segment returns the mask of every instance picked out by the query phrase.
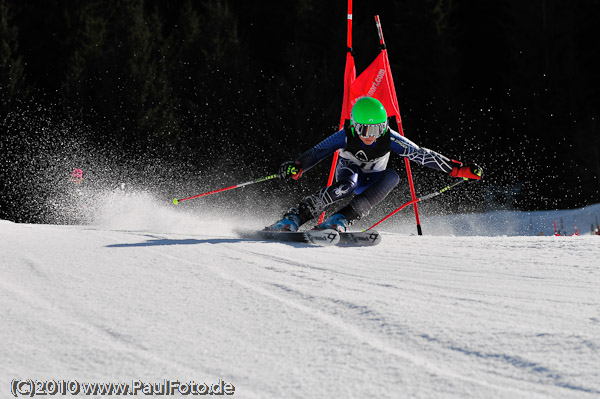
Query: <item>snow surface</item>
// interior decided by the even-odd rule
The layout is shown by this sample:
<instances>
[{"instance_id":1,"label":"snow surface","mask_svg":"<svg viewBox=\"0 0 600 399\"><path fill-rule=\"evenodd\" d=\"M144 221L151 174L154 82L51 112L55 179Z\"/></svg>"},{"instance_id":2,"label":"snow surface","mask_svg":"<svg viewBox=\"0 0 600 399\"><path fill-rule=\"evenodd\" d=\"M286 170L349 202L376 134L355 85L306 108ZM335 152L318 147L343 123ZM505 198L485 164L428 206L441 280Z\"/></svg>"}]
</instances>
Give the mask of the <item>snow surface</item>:
<instances>
[{"instance_id":1,"label":"snow surface","mask_svg":"<svg viewBox=\"0 0 600 399\"><path fill-rule=\"evenodd\" d=\"M600 398L600 236L589 235L590 217L600 212L600 206L552 214L510 213L424 218L424 230L442 235L418 237L405 232L415 228L409 225L382 225L383 244L372 248L309 247L301 245L245 240L234 235L235 218L215 211L188 213L185 208L160 204L142 195L123 207L109 201L93 226L29 225L0 220L0 397L8 397L12 378L64 379L93 382L161 381L170 379L217 382L220 378L235 385L237 398ZM565 227L582 215L579 237L538 236L530 233L532 222L564 217ZM255 228L270 220L254 220Z\"/></svg>"}]
</instances>

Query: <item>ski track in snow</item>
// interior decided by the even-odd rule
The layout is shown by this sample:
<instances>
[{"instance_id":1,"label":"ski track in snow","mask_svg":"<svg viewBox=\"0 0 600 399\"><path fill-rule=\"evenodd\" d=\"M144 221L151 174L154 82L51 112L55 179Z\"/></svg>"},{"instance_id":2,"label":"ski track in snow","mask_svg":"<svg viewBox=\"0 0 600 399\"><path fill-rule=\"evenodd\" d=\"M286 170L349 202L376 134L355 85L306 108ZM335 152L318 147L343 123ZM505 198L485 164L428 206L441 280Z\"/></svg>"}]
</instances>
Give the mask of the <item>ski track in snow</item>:
<instances>
[{"instance_id":1,"label":"ski track in snow","mask_svg":"<svg viewBox=\"0 0 600 399\"><path fill-rule=\"evenodd\" d=\"M392 398L600 398L600 238L592 236L568 237L419 237L384 233L382 245L371 248L309 247L298 244L252 241L221 231L218 236L164 233L159 228L141 231L102 227L23 225L0 221L0 334L5 344L0 345L0 396L6 396L12 378L65 379L124 382L131 380L161 381L165 378L212 382L221 378L237 386L234 397L248 398L369 397Z\"/></svg>"}]
</instances>

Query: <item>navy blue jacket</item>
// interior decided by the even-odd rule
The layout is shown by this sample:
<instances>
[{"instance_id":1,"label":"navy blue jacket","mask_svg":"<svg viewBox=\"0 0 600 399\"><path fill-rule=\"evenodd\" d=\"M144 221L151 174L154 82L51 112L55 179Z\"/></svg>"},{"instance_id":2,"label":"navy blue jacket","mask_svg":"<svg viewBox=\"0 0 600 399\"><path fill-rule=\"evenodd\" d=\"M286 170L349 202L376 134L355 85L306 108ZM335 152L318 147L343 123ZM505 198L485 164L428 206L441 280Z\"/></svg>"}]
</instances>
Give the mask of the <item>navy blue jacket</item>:
<instances>
[{"instance_id":1,"label":"navy blue jacket","mask_svg":"<svg viewBox=\"0 0 600 399\"><path fill-rule=\"evenodd\" d=\"M339 156L348 160L360 166L363 172L368 173L379 172L386 169L389 158L390 151L426 167L448 173L452 170L451 160L436 152L419 146L390 128L384 136L379 138L369 147L356 138L360 143L353 142L350 146L348 142L352 136L345 128L335 133L304 153L297 159L301 164L304 171L309 170L319 162L339 149ZM374 148L384 146L387 151L378 151Z\"/></svg>"}]
</instances>

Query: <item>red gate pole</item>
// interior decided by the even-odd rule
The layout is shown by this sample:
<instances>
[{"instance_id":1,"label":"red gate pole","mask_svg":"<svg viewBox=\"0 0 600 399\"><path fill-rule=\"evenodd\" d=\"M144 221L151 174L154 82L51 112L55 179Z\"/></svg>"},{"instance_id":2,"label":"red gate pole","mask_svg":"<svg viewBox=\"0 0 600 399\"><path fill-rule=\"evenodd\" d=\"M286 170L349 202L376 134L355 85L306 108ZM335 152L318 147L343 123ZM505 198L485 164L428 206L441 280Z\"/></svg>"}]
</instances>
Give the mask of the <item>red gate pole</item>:
<instances>
[{"instance_id":1,"label":"red gate pole","mask_svg":"<svg viewBox=\"0 0 600 399\"><path fill-rule=\"evenodd\" d=\"M390 85L390 90L393 95L393 100L395 101L396 109L398 109L398 103L392 76L391 70L381 26L381 24L378 14L375 18L376 25L380 41L380 46L381 50L384 54L385 62ZM410 164L408 158L404 158L411 196L413 203L413 208L415 213L418 235L422 235L422 231L421 227L416 194L414 186ZM398 111L396 118L400 135L404 136L401 119Z\"/></svg>"},{"instance_id":2,"label":"red gate pole","mask_svg":"<svg viewBox=\"0 0 600 399\"><path fill-rule=\"evenodd\" d=\"M344 118L345 112L348 106L349 98L349 87L355 77L354 62L352 52L352 0L348 0L347 23L347 51L345 72L344 79L344 87L342 113L339 129L341 130L344 126ZM334 177L339 154L339 149L334 153L327 185L328 187L332 185ZM318 224L322 223L324 219L325 211L323 211L319 217Z\"/></svg>"}]
</instances>

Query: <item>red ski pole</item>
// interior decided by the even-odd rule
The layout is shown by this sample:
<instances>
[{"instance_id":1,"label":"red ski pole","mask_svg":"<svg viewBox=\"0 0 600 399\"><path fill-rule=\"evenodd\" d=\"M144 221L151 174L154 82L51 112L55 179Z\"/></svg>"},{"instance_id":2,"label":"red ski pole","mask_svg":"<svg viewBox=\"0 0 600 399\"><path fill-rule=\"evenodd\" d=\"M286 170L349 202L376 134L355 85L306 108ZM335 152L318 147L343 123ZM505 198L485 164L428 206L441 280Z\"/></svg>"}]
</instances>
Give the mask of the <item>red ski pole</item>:
<instances>
[{"instance_id":1,"label":"red ski pole","mask_svg":"<svg viewBox=\"0 0 600 399\"><path fill-rule=\"evenodd\" d=\"M232 186L219 189L200 194L185 198L181 199L175 198L173 200L173 204L176 205L180 202L213 194L225 191L242 187L253 184L258 183L277 178L280 175L276 174L271 175L243 183L237 184Z\"/></svg>"},{"instance_id":2,"label":"red ski pole","mask_svg":"<svg viewBox=\"0 0 600 399\"><path fill-rule=\"evenodd\" d=\"M378 222L364 231L372 229L391 217L407 206L438 196L456 186L468 180L467 178L464 178L459 181L449 185L440 190L431 193L422 197L413 199L414 200L409 201L402 205L386 216Z\"/></svg>"}]
</instances>

